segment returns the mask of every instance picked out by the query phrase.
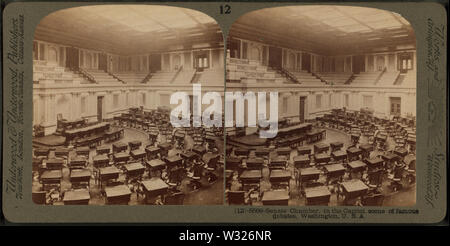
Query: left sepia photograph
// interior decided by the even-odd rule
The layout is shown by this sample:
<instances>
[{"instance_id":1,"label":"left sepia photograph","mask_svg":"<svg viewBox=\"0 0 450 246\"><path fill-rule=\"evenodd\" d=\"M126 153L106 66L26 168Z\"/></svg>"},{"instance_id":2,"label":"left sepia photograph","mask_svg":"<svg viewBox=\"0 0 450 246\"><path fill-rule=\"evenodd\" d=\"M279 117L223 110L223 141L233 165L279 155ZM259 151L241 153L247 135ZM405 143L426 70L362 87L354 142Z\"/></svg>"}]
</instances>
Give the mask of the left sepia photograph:
<instances>
[{"instance_id":1,"label":"left sepia photograph","mask_svg":"<svg viewBox=\"0 0 450 246\"><path fill-rule=\"evenodd\" d=\"M205 110L222 106L224 91L224 47L222 31L214 19L200 12L185 8L153 5L93 5L59 10L43 18L36 28L33 45L33 170L32 194L34 203L45 205L222 205L224 196L223 135L221 123L208 128L194 116L202 114L205 122ZM175 108L183 108L177 112L188 116L188 121L174 127L172 120L179 120L179 114L174 114ZM217 100L204 96L213 94Z\"/></svg>"}]
</instances>

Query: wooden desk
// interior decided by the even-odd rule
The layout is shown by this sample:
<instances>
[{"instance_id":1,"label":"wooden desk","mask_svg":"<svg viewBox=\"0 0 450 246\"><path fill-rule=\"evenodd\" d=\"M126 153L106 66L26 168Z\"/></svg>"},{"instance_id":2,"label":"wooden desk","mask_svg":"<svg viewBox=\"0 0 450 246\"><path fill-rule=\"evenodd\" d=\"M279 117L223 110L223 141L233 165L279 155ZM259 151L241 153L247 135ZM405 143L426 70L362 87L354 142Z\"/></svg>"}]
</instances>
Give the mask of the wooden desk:
<instances>
[{"instance_id":1,"label":"wooden desk","mask_svg":"<svg viewBox=\"0 0 450 246\"><path fill-rule=\"evenodd\" d=\"M304 168L300 169L300 182L303 183L311 181L318 180L320 175L320 170L315 167L311 167L307 168Z\"/></svg>"},{"instance_id":2,"label":"wooden desk","mask_svg":"<svg viewBox=\"0 0 450 246\"><path fill-rule=\"evenodd\" d=\"M158 137L159 133L158 131L150 131L148 137L149 135L149 140L152 142L156 141L157 137Z\"/></svg>"},{"instance_id":3,"label":"wooden desk","mask_svg":"<svg viewBox=\"0 0 450 246\"><path fill-rule=\"evenodd\" d=\"M290 187L290 183L291 175L290 171L286 170L272 170L270 173L269 180L272 184L276 184L287 183L287 186Z\"/></svg>"},{"instance_id":4,"label":"wooden desk","mask_svg":"<svg viewBox=\"0 0 450 246\"><path fill-rule=\"evenodd\" d=\"M243 171L239 178L239 179L242 183L243 186L252 184L256 184L259 185L262 178L262 174L261 170L247 170Z\"/></svg>"},{"instance_id":5,"label":"wooden desk","mask_svg":"<svg viewBox=\"0 0 450 246\"><path fill-rule=\"evenodd\" d=\"M105 167L109 165L109 161L110 161L109 157L105 154L101 154L93 157L93 166L96 168Z\"/></svg>"},{"instance_id":6,"label":"wooden desk","mask_svg":"<svg viewBox=\"0 0 450 246\"><path fill-rule=\"evenodd\" d=\"M247 149L238 148L234 150L235 155L240 156L248 156L249 154L249 150Z\"/></svg>"},{"instance_id":7,"label":"wooden desk","mask_svg":"<svg viewBox=\"0 0 450 246\"><path fill-rule=\"evenodd\" d=\"M117 142L112 145L113 153L115 153L125 151L128 149L128 145L122 142Z\"/></svg>"},{"instance_id":8,"label":"wooden desk","mask_svg":"<svg viewBox=\"0 0 450 246\"><path fill-rule=\"evenodd\" d=\"M310 123L304 123L300 124L287 127L279 128L278 132L278 136L282 137L287 136L304 134L312 129L312 124Z\"/></svg>"},{"instance_id":9,"label":"wooden desk","mask_svg":"<svg viewBox=\"0 0 450 246\"><path fill-rule=\"evenodd\" d=\"M164 143L162 143L158 144L158 148L160 148L162 150L167 151L171 149L172 145L170 143L166 142Z\"/></svg>"},{"instance_id":10,"label":"wooden desk","mask_svg":"<svg viewBox=\"0 0 450 246\"><path fill-rule=\"evenodd\" d=\"M92 172L88 169L75 169L77 170L73 170L70 174L70 181L72 184L73 187L73 183L87 183L89 188L90 183L91 173Z\"/></svg>"},{"instance_id":11,"label":"wooden desk","mask_svg":"<svg viewBox=\"0 0 450 246\"><path fill-rule=\"evenodd\" d=\"M143 159L145 158L146 154L145 150L140 149L136 149L132 151L131 152L131 157L136 160Z\"/></svg>"},{"instance_id":12,"label":"wooden desk","mask_svg":"<svg viewBox=\"0 0 450 246\"><path fill-rule=\"evenodd\" d=\"M314 154L319 154L324 152L328 152L329 148L329 146L327 144L323 143L316 143L318 144L314 144Z\"/></svg>"},{"instance_id":13,"label":"wooden desk","mask_svg":"<svg viewBox=\"0 0 450 246\"><path fill-rule=\"evenodd\" d=\"M88 136L86 135L98 134L102 132L104 132L108 130L110 126L110 123L106 122L102 122L97 124L80 128L67 130L64 133L64 134L66 138L66 143L68 143L73 140L76 136L81 137Z\"/></svg>"},{"instance_id":14,"label":"wooden desk","mask_svg":"<svg viewBox=\"0 0 450 246\"><path fill-rule=\"evenodd\" d=\"M108 167L103 167L99 169L99 174L100 186L102 186L102 184L104 181L108 181L114 179L114 180L118 178L120 173L120 170L114 166L110 166Z\"/></svg>"},{"instance_id":15,"label":"wooden desk","mask_svg":"<svg viewBox=\"0 0 450 246\"><path fill-rule=\"evenodd\" d=\"M250 158L246 160L246 166L248 170L262 170L264 162L264 159L260 158Z\"/></svg>"},{"instance_id":16,"label":"wooden desk","mask_svg":"<svg viewBox=\"0 0 450 246\"><path fill-rule=\"evenodd\" d=\"M47 157L49 155L50 149L48 148L36 148L38 149L34 149L34 154L36 157L43 156Z\"/></svg>"},{"instance_id":17,"label":"wooden desk","mask_svg":"<svg viewBox=\"0 0 450 246\"><path fill-rule=\"evenodd\" d=\"M271 151L267 148L258 148L260 149L256 149L255 152L255 156L265 158L263 157L268 157L270 152Z\"/></svg>"},{"instance_id":18,"label":"wooden desk","mask_svg":"<svg viewBox=\"0 0 450 246\"><path fill-rule=\"evenodd\" d=\"M332 165L328 165L324 166L325 170L325 171L327 174L328 178L339 178L345 175L345 171L346 171L345 167L341 164L330 164Z\"/></svg>"},{"instance_id":19,"label":"wooden desk","mask_svg":"<svg viewBox=\"0 0 450 246\"><path fill-rule=\"evenodd\" d=\"M289 156L291 152L291 148L289 147L281 147L283 148L278 148L276 151L278 155L280 155Z\"/></svg>"},{"instance_id":20,"label":"wooden desk","mask_svg":"<svg viewBox=\"0 0 450 246\"><path fill-rule=\"evenodd\" d=\"M323 163L324 164L328 164L330 162L331 158L329 154L325 153L318 153L320 154L315 154L314 159L315 159L315 163L318 165Z\"/></svg>"},{"instance_id":21,"label":"wooden desk","mask_svg":"<svg viewBox=\"0 0 450 246\"><path fill-rule=\"evenodd\" d=\"M151 147L147 147L145 150L147 154L147 158L150 159L156 158L157 154L161 152L160 148L154 146L150 146Z\"/></svg>"},{"instance_id":22,"label":"wooden desk","mask_svg":"<svg viewBox=\"0 0 450 246\"><path fill-rule=\"evenodd\" d=\"M69 162L69 168L71 172L74 169L82 169L86 168L87 164L87 158L84 156L74 156Z\"/></svg>"},{"instance_id":23,"label":"wooden desk","mask_svg":"<svg viewBox=\"0 0 450 246\"><path fill-rule=\"evenodd\" d=\"M69 154L69 149L67 148L59 147L55 149L54 154L55 152L55 157L63 157L68 158Z\"/></svg>"},{"instance_id":24,"label":"wooden desk","mask_svg":"<svg viewBox=\"0 0 450 246\"><path fill-rule=\"evenodd\" d=\"M188 161L192 161L194 159L198 156L195 152L191 151L186 151L188 152L184 152L180 154L183 159Z\"/></svg>"},{"instance_id":25,"label":"wooden desk","mask_svg":"<svg viewBox=\"0 0 450 246\"><path fill-rule=\"evenodd\" d=\"M142 142L137 140L133 140L135 141L131 141L127 144L129 144L130 150L134 150L139 148L142 144Z\"/></svg>"},{"instance_id":26,"label":"wooden desk","mask_svg":"<svg viewBox=\"0 0 450 246\"><path fill-rule=\"evenodd\" d=\"M64 130L64 131L68 129L75 128L78 126L76 125L80 126L84 124L85 124L85 119L79 118L78 119L72 120L65 120L67 119L58 120L57 124L59 124L61 128L65 129Z\"/></svg>"},{"instance_id":27,"label":"wooden desk","mask_svg":"<svg viewBox=\"0 0 450 246\"><path fill-rule=\"evenodd\" d=\"M132 163L124 165L124 167L126 174L126 178L127 180L133 178L142 178L143 175L145 171L145 167L140 163L138 162L136 163Z\"/></svg>"},{"instance_id":28,"label":"wooden desk","mask_svg":"<svg viewBox=\"0 0 450 246\"><path fill-rule=\"evenodd\" d=\"M346 197L346 201L347 199L356 198L362 196L366 194L368 190L368 186L358 179L354 179L356 180L352 180L345 182L343 182L342 185L345 197Z\"/></svg>"},{"instance_id":29,"label":"wooden desk","mask_svg":"<svg viewBox=\"0 0 450 246\"><path fill-rule=\"evenodd\" d=\"M64 193L64 197L63 199L64 205L88 205L89 203L90 198L90 194L88 190L84 189L80 189L82 190L73 190L67 191Z\"/></svg>"},{"instance_id":30,"label":"wooden desk","mask_svg":"<svg viewBox=\"0 0 450 246\"><path fill-rule=\"evenodd\" d=\"M334 142L330 143L331 152L333 152L339 150L343 147L343 143L341 142Z\"/></svg>"},{"instance_id":31,"label":"wooden desk","mask_svg":"<svg viewBox=\"0 0 450 246\"><path fill-rule=\"evenodd\" d=\"M106 146L98 146L96 149L96 151L97 155L108 154L110 153L110 147Z\"/></svg>"},{"instance_id":32,"label":"wooden desk","mask_svg":"<svg viewBox=\"0 0 450 246\"><path fill-rule=\"evenodd\" d=\"M348 161L352 161L360 159L359 155L363 154L362 153L362 150L358 148L354 147L351 147L347 149L348 159Z\"/></svg>"},{"instance_id":33,"label":"wooden desk","mask_svg":"<svg viewBox=\"0 0 450 246\"><path fill-rule=\"evenodd\" d=\"M369 170L371 170L378 169L383 167L383 163L384 163L383 159L382 159L378 157L373 157L375 158L367 159L366 158L365 162L368 166Z\"/></svg>"},{"instance_id":34,"label":"wooden desk","mask_svg":"<svg viewBox=\"0 0 450 246\"><path fill-rule=\"evenodd\" d=\"M263 195L262 200L263 205L270 205L275 206L279 205L286 206L288 205L289 197L289 193L288 191L280 190L273 190L269 191L265 191Z\"/></svg>"},{"instance_id":35,"label":"wooden desk","mask_svg":"<svg viewBox=\"0 0 450 246\"><path fill-rule=\"evenodd\" d=\"M374 149L373 145L371 144L362 144L358 147L362 150L363 158L369 158L370 154Z\"/></svg>"},{"instance_id":36,"label":"wooden desk","mask_svg":"<svg viewBox=\"0 0 450 246\"><path fill-rule=\"evenodd\" d=\"M142 186L144 190L146 198L147 203L148 202L150 198L155 197L160 195L163 196L167 194L169 186L162 179L158 178L153 178L149 180L142 181Z\"/></svg>"},{"instance_id":37,"label":"wooden desk","mask_svg":"<svg viewBox=\"0 0 450 246\"><path fill-rule=\"evenodd\" d=\"M162 176L162 172L166 167L167 163L159 159L153 159L149 161L144 162L149 170L149 176L153 177L157 176L154 174L157 172L159 172L158 176L160 177Z\"/></svg>"},{"instance_id":38,"label":"wooden desk","mask_svg":"<svg viewBox=\"0 0 450 246\"><path fill-rule=\"evenodd\" d=\"M293 157L294 164L295 168L304 168L309 167L310 163L310 159L308 155L304 154L306 155L301 155Z\"/></svg>"},{"instance_id":39,"label":"wooden desk","mask_svg":"<svg viewBox=\"0 0 450 246\"><path fill-rule=\"evenodd\" d=\"M57 158L54 158L46 160L46 168L50 170L62 170L64 162L64 159Z\"/></svg>"},{"instance_id":40,"label":"wooden desk","mask_svg":"<svg viewBox=\"0 0 450 246\"><path fill-rule=\"evenodd\" d=\"M327 186L317 186L319 187L305 188L306 205L321 205L326 206L328 205L330 200L331 194Z\"/></svg>"},{"instance_id":41,"label":"wooden desk","mask_svg":"<svg viewBox=\"0 0 450 246\"><path fill-rule=\"evenodd\" d=\"M307 135L308 143L312 143L317 142L323 139L326 131L324 130L320 130L316 129L307 133Z\"/></svg>"},{"instance_id":42,"label":"wooden desk","mask_svg":"<svg viewBox=\"0 0 450 246\"><path fill-rule=\"evenodd\" d=\"M225 159L225 167L227 170L231 170L235 171L239 170L240 167L242 163L242 159L238 157L234 156L227 156Z\"/></svg>"},{"instance_id":43,"label":"wooden desk","mask_svg":"<svg viewBox=\"0 0 450 246\"><path fill-rule=\"evenodd\" d=\"M160 152L161 156L167 156L169 151L172 147L173 146L169 143L165 142L166 143L162 143L158 144L159 149L160 147Z\"/></svg>"},{"instance_id":44,"label":"wooden desk","mask_svg":"<svg viewBox=\"0 0 450 246\"><path fill-rule=\"evenodd\" d=\"M113 159L115 164L123 162L127 163L130 157L130 155L124 152L118 152L120 153L116 153L113 155Z\"/></svg>"},{"instance_id":45,"label":"wooden desk","mask_svg":"<svg viewBox=\"0 0 450 246\"><path fill-rule=\"evenodd\" d=\"M389 152L382 155L383 160L390 162L399 160L399 156L393 153Z\"/></svg>"},{"instance_id":46,"label":"wooden desk","mask_svg":"<svg viewBox=\"0 0 450 246\"><path fill-rule=\"evenodd\" d=\"M335 161L345 161L347 158L347 153L341 150L339 150L332 152L332 156Z\"/></svg>"},{"instance_id":47,"label":"wooden desk","mask_svg":"<svg viewBox=\"0 0 450 246\"><path fill-rule=\"evenodd\" d=\"M297 148L297 153L299 156L302 155L310 155L312 151L310 147L304 146L300 146L298 147Z\"/></svg>"},{"instance_id":48,"label":"wooden desk","mask_svg":"<svg viewBox=\"0 0 450 246\"><path fill-rule=\"evenodd\" d=\"M167 163L159 159L152 159L154 160L146 161L146 165L148 166L151 171L158 170L162 170L166 167Z\"/></svg>"},{"instance_id":49,"label":"wooden desk","mask_svg":"<svg viewBox=\"0 0 450 246\"><path fill-rule=\"evenodd\" d=\"M123 136L124 132L124 130L122 129L116 129L114 130L109 130L105 131L105 140L110 141L114 141L119 139Z\"/></svg>"},{"instance_id":50,"label":"wooden desk","mask_svg":"<svg viewBox=\"0 0 450 246\"><path fill-rule=\"evenodd\" d=\"M408 154L408 151L404 148L401 148L394 150L394 153L400 157L403 158Z\"/></svg>"},{"instance_id":51,"label":"wooden desk","mask_svg":"<svg viewBox=\"0 0 450 246\"><path fill-rule=\"evenodd\" d=\"M56 184L60 186L61 184L62 175L62 171L60 170L51 170L49 171L44 171L40 178L41 182L42 182L43 188L45 191L45 186L48 185Z\"/></svg>"},{"instance_id":52,"label":"wooden desk","mask_svg":"<svg viewBox=\"0 0 450 246\"><path fill-rule=\"evenodd\" d=\"M128 205L129 202L131 197L131 192L127 185L123 185L117 185L119 186L105 187L106 199L106 204L111 205Z\"/></svg>"},{"instance_id":53,"label":"wooden desk","mask_svg":"<svg viewBox=\"0 0 450 246\"><path fill-rule=\"evenodd\" d=\"M287 166L287 157L285 156L276 156L278 157L271 158L269 164L269 168L270 170L277 169L285 169Z\"/></svg>"},{"instance_id":54,"label":"wooden desk","mask_svg":"<svg viewBox=\"0 0 450 246\"><path fill-rule=\"evenodd\" d=\"M89 157L90 150L89 147L85 146L81 146L83 147L77 147L76 149L76 153L77 155L81 155Z\"/></svg>"},{"instance_id":55,"label":"wooden desk","mask_svg":"<svg viewBox=\"0 0 450 246\"><path fill-rule=\"evenodd\" d=\"M359 160L357 160L348 163L348 166L351 172L357 173L358 172L363 172L367 166L365 163Z\"/></svg>"},{"instance_id":56,"label":"wooden desk","mask_svg":"<svg viewBox=\"0 0 450 246\"><path fill-rule=\"evenodd\" d=\"M172 157L165 158L166 163L169 168L177 166L182 166L183 159L180 157L176 155L174 156L170 156Z\"/></svg>"}]
</instances>

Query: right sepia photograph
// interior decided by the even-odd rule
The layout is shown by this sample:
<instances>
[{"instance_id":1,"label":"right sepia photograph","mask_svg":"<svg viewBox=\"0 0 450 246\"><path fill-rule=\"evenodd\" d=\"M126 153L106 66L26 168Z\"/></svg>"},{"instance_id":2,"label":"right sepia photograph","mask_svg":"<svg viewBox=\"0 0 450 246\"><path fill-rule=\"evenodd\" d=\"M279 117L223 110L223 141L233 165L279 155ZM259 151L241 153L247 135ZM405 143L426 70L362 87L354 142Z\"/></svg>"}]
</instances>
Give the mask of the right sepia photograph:
<instances>
[{"instance_id":1,"label":"right sepia photograph","mask_svg":"<svg viewBox=\"0 0 450 246\"><path fill-rule=\"evenodd\" d=\"M236 20L228 33L226 51L226 96L233 96L232 107L225 107L226 155L225 159L226 193L226 203L230 205L347 206L412 206L416 204L416 72L416 38L411 24L398 13L375 8L325 5L309 5L268 8L247 13Z\"/></svg>"}]
</instances>

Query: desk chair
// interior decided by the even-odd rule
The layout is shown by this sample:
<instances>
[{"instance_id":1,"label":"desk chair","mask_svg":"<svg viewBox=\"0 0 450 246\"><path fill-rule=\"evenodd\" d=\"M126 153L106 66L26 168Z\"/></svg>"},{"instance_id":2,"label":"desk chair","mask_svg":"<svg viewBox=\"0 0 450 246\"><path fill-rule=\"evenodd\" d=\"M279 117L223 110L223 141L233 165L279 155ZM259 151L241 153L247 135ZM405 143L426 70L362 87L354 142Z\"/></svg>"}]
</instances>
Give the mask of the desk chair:
<instances>
[{"instance_id":1,"label":"desk chair","mask_svg":"<svg viewBox=\"0 0 450 246\"><path fill-rule=\"evenodd\" d=\"M180 186L183 179L186 171L183 168L179 167L180 168L175 168L169 171L168 176L168 181L169 189L173 190Z\"/></svg>"},{"instance_id":2,"label":"desk chair","mask_svg":"<svg viewBox=\"0 0 450 246\"><path fill-rule=\"evenodd\" d=\"M406 172L407 172L406 176L409 184L413 184L415 182L416 176L416 160L414 159L412 160L411 160L407 166Z\"/></svg>"},{"instance_id":3,"label":"desk chair","mask_svg":"<svg viewBox=\"0 0 450 246\"><path fill-rule=\"evenodd\" d=\"M47 199L46 192L44 191L33 191L32 194L32 199L35 204L42 205L46 205L47 203Z\"/></svg>"},{"instance_id":4,"label":"desk chair","mask_svg":"<svg viewBox=\"0 0 450 246\"><path fill-rule=\"evenodd\" d=\"M366 182L369 188L369 191L375 190L381 187L382 185L382 181L384 172L382 169L378 169L370 172L367 174L367 182Z\"/></svg>"},{"instance_id":5,"label":"desk chair","mask_svg":"<svg viewBox=\"0 0 450 246\"><path fill-rule=\"evenodd\" d=\"M218 154L217 156L211 159L207 164L205 170L206 168L207 172L205 176L207 177L209 182L211 183L217 180L218 177L217 176L214 172L216 170L218 161L219 161L220 157Z\"/></svg>"},{"instance_id":6,"label":"desk chair","mask_svg":"<svg viewBox=\"0 0 450 246\"><path fill-rule=\"evenodd\" d=\"M51 189L47 192L48 191L33 191L32 194L32 199L35 204L42 205L53 205L54 202L61 200L61 194L59 189Z\"/></svg>"},{"instance_id":7,"label":"desk chair","mask_svg":"<svg viewBox=\"0 0 450 246\"><path fill-rule=\"evenodd\" d=\"M250 195L247 195L245 191L228 191L227 194L228 205L252 205L252 201L249 196ZM252 193L247 193L250 194Z\"/></svg>"},{"instance_id":8,"label":"desk chair","mask_svg":"<svg viewBox=\"0 0 450 246\"><path fill-rule=\"evenodd\" d=\"M200 163L196 164L195 164L192 169L193 169L192 172L187 175L190 179L189 185L193 186L194 190L196 190L202 187L201 179L203 176L203 165Z\"/></svg>"},{"instance_id":9,"label":"desk chair","mask_svg":"<svg viewBox=\"0 0 450 246\"><path fill-rule=\"evenodd\" d=\"M393 169L393 173L387 176L390 181L390 185L389 186L393 191L397 191L401 189L402 187L401 180L402 182L404 167L403 165L396 164Z\"/></svg>"}]
</instances>

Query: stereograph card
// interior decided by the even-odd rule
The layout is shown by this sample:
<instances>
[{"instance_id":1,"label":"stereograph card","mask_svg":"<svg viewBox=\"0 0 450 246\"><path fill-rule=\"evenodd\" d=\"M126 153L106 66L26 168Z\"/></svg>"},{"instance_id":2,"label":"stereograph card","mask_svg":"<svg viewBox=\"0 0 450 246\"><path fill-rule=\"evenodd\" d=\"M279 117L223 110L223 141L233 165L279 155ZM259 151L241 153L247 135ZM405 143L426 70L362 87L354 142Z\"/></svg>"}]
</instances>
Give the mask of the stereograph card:
<instances>
[{"instance_id":1,"label":"stereograph card","mask_svg":"<svg viewBox=\"0 0 450 246\"><path fill-rule=\"evenodd\" d=\"M377 2L353 3L331 2L89 2L43 2L17 1L6 4L3 13L3 142L3 213L8 221L14 223L65 223L69 222L130 223L438 223L446 216L447 122L447 18L444 6L436 2Z\"/></svg>"}]
</instances>

